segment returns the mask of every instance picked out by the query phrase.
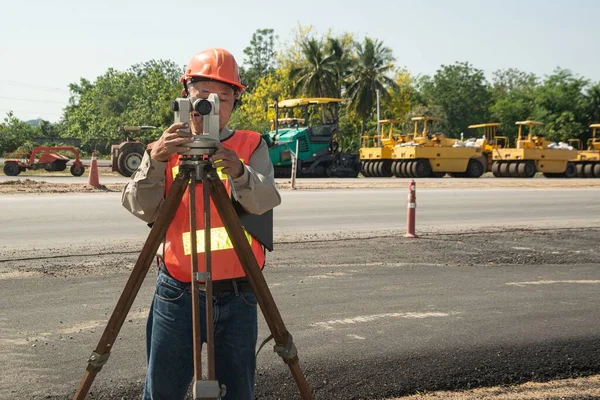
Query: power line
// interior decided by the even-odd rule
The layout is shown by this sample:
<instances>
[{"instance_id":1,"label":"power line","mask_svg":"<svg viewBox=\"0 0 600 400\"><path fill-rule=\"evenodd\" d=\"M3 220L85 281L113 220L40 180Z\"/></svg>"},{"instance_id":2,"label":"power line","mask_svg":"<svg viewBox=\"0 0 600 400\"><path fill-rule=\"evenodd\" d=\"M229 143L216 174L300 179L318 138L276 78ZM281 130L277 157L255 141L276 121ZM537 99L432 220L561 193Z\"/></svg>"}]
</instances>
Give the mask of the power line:
<instances>
[{"instance_id":1,"label":"power line","mask_svg":"<svg viewBox=\"0 0 600 400\"><path fill-rule=\"evenodd\" d=\"M51 103L67 105L67 102L63 102L47 100L35 99L30 99L16 98L0 96L0 99L14 100L17 101L37 102L46 103Z\"/></svg>"},{"instance_id":2,"label":"power line","mask_svg":"<svg viewBox=\"0 0 600 400\"><path fill-rule=\"evenodd\" d=\"M11 85L32 88L41 90L52 91L67 93L69 93L69 91L67 90L55 87L45 86L28 83L6 80L0 80L0 82Z\"/></svg>"}]
</instances>

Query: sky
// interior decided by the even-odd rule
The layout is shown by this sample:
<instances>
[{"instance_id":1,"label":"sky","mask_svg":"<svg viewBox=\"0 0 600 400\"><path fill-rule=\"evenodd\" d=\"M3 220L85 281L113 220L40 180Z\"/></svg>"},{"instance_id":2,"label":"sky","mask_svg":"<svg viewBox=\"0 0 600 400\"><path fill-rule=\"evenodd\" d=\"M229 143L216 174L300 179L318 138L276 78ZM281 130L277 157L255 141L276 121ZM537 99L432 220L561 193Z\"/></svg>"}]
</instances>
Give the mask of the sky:
<instances>
[{"instance_id":1,"label":"sky","mask_svg":"<svg viewBox=\"0 0 600 400\"><path fill-rule=\"evenodd\" d=\"M257 29L274 28L281 49L290 42L299 26L311 26L316 34L353 32L359 41L368 36L379 39L392 50L398 66L407 68L413 75L434 74L439 67L459 61L467 61L490 77L498 69L515 68L542 76L549 74L558 66L595 81L600 81L600 0L368 0L331 0L275 1L237 0L172 2L152 0L42 0L0 0L0 115L2 119L10 109L22 120L41 118L54 122L59 120L69 98L68 85L84 78L92 81L110 68L125 70L134 64L154 59L168 59L184 66L197 51L211 47L223 47L232 52L241 65L244 60L243 50Z\"/></svg>"}]
</instances>

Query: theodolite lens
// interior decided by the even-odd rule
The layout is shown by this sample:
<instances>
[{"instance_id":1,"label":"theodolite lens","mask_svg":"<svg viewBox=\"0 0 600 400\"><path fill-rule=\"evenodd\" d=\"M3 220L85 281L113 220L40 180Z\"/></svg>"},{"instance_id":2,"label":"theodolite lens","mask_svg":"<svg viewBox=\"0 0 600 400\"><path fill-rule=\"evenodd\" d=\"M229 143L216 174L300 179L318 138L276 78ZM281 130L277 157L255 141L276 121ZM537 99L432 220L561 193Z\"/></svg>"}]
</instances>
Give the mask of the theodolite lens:
<instances>
[{"instance_id":1,"label":"theodolite lens","mask_svg":"<svg viewBox=\"0 0 600 400\"><path fill-rule=\"evenodd\" d=\"M210 114L212 110L212 106L211 102L205 99L199 99L195 101L193 105L193 109L202 115L206 115Z\"/></svg>"}]
</instances>

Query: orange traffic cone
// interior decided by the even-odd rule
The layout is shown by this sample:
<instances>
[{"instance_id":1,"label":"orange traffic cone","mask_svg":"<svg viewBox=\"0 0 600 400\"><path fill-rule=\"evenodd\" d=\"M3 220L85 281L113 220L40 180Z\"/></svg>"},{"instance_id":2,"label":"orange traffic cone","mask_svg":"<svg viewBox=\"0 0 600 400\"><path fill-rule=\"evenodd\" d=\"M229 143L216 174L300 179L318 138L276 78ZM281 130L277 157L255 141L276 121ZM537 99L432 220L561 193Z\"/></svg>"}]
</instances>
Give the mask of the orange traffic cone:
<instances>
[{"instance_id":1,"label":"orange traffic cone","mask_svg":"<svg viewBox=\"0 0 600 400\"><path fill-rule=\"evenodd\" d=\"M92 154L90 171L89 174L88 181L88 185L98 188L100 186L99 179L98 168L95 150Z\"/></svg>"}]
</instances>

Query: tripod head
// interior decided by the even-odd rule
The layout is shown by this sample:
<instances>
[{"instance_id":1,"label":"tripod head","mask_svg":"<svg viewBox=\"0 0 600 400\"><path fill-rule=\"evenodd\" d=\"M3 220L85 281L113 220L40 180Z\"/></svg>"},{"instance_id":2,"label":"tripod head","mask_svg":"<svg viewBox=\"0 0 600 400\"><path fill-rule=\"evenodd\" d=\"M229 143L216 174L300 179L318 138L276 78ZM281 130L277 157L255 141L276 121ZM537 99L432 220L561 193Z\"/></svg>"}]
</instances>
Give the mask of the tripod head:
<instances>
[{"instance_id":1,"label":"tripod head","mask_svg":"<svg viewBox=\"0 0 600 400\"><path fill-rule=\"evenodd\" d=\"M220 141L219 137L220 127L220 113L219 99L216 94L210 93L207 99L197 98L178 98L173 102L174 118L174 122L186 123L190 126L190 114L197 113L203 116L203 132L194 134L193 136L193 142L187 145L191 148L184 152L179 153L181 156L180 160L182 165L189 164L195 165L206 160L210 155L214 154L217 148L216 144ZM187 128L188 133L190 128Z\"/></svg>"}]
</instances>

